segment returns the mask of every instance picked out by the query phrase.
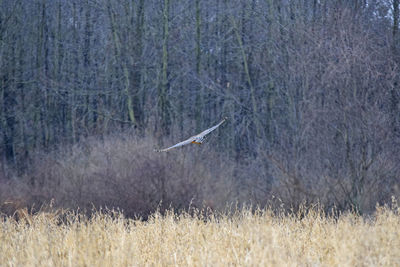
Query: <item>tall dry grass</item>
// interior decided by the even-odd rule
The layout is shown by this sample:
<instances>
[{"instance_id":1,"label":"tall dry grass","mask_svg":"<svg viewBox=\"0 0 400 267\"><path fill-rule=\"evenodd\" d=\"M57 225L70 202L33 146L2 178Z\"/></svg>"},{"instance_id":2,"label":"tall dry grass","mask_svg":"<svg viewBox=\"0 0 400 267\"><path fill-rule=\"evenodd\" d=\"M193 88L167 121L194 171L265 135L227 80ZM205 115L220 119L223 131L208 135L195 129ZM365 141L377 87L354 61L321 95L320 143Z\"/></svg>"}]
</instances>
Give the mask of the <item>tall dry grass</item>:
<instances>
[{"instance_id":1,"label":"tall dry grass","mask_svg":"<svg viewBox=\"0 0 400 267\"><path fill-rule=\"evenodd\" d=\"M0 263L4 266L395 266L400 264L400 224L399 207L392 208L378 208L374 216L369 218L364 218L352 213L343 214L339 216L327 216L319 208L303 209L295 214L274 213L270 210L257 210L243 209L228 213L204 217L202 211L193 214L168 212L163 216L156 212L145 221L124 218L122 214L117 212L97 212L90 218L72 212L26 214L20 217L18 221L7 216L0 224Z\"/></svg>"}]
</instances>

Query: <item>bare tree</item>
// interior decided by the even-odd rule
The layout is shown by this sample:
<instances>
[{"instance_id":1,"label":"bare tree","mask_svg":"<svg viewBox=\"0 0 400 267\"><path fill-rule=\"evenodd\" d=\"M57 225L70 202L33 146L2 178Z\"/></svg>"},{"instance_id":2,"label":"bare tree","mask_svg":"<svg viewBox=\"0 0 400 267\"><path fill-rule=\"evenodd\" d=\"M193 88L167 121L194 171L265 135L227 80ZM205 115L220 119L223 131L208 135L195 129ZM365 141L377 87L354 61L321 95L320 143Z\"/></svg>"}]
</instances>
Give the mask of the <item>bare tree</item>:
<instances>
[{"instance_id":1,"label":"bare tree","mask_svg":"<svg viewBox=\"0 0 400 267\"><path fill-rule=\"evenodd\" d=\"M208 148L224 155L227 161L235 162L234 179L243 200L255 199L264 203L274 193L294 206L303 201L320 201L328 205L352 206L364 211L391 194L400 194L394 185L398 183L399 159L395 151L399 150L399 62L398 47L399 1L329 0L288 1L278 0L255 1L236 0L232 1L116 0L70 0L0 1L0 151L4 164L20 171L28 167L35 150L53 150L61 144L78 144L83 137L95 136L101 139L114 132L131 130L142 136L156 136L159 143L165 138L184 138L227 115L230 119L224 130L210 139ZM154 184L165 189L169 185L156 180Z\"/></svg>"}]
</instances>

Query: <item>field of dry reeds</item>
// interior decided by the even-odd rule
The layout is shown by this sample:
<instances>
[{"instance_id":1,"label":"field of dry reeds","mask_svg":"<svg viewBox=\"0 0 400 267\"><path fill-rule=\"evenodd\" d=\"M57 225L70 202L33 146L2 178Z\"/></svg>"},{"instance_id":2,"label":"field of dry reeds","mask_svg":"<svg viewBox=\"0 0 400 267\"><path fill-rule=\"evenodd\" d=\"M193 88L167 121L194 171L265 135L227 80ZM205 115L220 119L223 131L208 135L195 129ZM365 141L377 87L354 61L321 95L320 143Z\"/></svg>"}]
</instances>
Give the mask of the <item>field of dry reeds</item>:
<instances>
[{"instance_id":1,"label":"field of dry reeds","mask_svg":"<svg viewBox=\"0 0 400 267\"><path fill-rule=\"evenodd\" d=\"M39 154L26 174L10 179L0 179L0 266L344 266L400 266L400 209L395 197L385 206L380 206L368 213L352 212L341 207L329 205L329 199L322 197L306 205L291 206L292 200L281 193L287 188L272 184L262 199L253 194L255 186L263 189L263 184L245 182L247 176L258 178L260 174L235 165L224 157L201 147L187 147L174 154L154 154L152 147L153 142L132 138L119 137L102 140L88 140L70 148L60 149L51 153ZM246 203L254 203L262 208L246 207ZM319 193L323 196L326 189L321 185Z\"/></svg>"},{"instance_id":2,"label":"field of dry reeds","mask_svg":"<svg viewBox=\"0 0 400 267\"><path fill-rule=\"evenodd\" d=\"M400 266L400 218L398 205L390 207L378 207L373 216L363 217L350 212L337 215L327 215L319 208L302 209L295 213L273 213L270 209L258 210L242 209L218 214L207 212L178 213L171 210L162 215L158 212L154 213L146 220L124 218L123 213L110 211L98 211L90 217L73 212L41 212L33 216L22 210L15 217L4 216L0 224L0 265L5 266Z\"/></svg>"}]
</instances>

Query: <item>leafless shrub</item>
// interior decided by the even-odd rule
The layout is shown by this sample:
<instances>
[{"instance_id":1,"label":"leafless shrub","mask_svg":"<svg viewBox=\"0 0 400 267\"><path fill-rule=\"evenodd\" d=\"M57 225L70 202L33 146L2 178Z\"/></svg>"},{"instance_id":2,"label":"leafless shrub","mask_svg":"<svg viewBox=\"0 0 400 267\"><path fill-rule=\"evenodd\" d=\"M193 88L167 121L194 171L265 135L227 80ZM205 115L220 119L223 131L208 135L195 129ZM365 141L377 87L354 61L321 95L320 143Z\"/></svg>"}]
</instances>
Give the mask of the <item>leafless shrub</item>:
<instances>
[{"instance_id":1,"label":"leafless shrub","mask_svg":"<svg viewBox=\"0 0 400 267\"><path fill-rule=\"evenodd\" d=\"M170 207L177 209L187 209L189 205L200 206L205 205L215 208L223 205L232 198L231 194L234 186L231 172L232 168L222 157L208 149L191 146L165 154L154 152L154 141L147 139L140 139L130 136L115 136L101 140L88 139L69 149L59 150L48 155L38 156L32 171L25 175L25 183L31 185L30 197L35 198L39 202L48 202L53 199L56 206L70 208L78 208L88 211L98 207L121 208L127 216L145 216L157 209L163 210Z\"/></svg>"},{"instance_id":2,"label":"leafless shrub","mask_svg":"<svg viewBox=\"0 0 400 267\"><path fill-rule=\"evenodd\" d=\"M275 121L277 138L258 148L258 156L250 166L259 170L259 176L253 181L249 180L249 186L254 191L253 195L260 201L266 203L272 194L288 205L296 208L303 202L313 203L318 202L327 207L336 206L342 209L355 209L360 212L371 212L377 203L389 202L392 195L398 196L399 170L399 138L393 134L393 125L390 108L390 95L398 75L395 71L398 65L391 57L390 41L382 37L361 18L355 18L349 8L339 8L329 19L332 27L327 28L323 25L312 28L297 23L292 33L293 43L282 42L291 52L289 57L291 61L282 86L286 89L276 95L276 106L288 116L277 115Z\"/></svg>"},{"instance_id":3,"label":"leafless shrub","mask_svg":"<svg viewBox=\"0 0 400 267\"><path fill-rule=\"evenodd\" d=\"M32 209L32 201L29 186L23 182L17 179L0 179L0 213L6 215L10 216L14 214L17 210L24 209Z\"/></svg>"}]
</instances>

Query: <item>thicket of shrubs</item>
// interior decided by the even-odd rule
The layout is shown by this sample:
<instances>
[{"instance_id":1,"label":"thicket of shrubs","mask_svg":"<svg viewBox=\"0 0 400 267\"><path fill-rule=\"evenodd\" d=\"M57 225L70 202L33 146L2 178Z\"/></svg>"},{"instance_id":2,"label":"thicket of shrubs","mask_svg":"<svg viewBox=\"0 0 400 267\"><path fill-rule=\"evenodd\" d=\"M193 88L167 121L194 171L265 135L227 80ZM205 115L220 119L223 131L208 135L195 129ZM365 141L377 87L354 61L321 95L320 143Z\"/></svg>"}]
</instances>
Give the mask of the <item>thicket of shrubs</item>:
<instances>
[{"instance_id":1,"label":"thicket of shrubs","mask_svg":"<svg viewBox=\"0 0 400 267\"><path fill-rule=\"evenodd\" d=\"M225 209L229 205L250 204L254 206L269 206L273 208L295 209L302 204L320 203L328 210L335 206L338 210L353 209L367 213L374 210L376 203L390 202L392 196L399 197L399 188L395 173L392 180L384 179L370 179L369 176L393 170L393 166L389 164L387 168L381 168L356 184L362 190L353 196L353 184L349 177L336 182L323 176L323 172L318 173L315 169L303 166L301 174L292 172L290 162L286 162L275 155L259 152L257 157L251 158L234 159L225 153L213 151L215 139L200 146L187 146L165 153L155 152L156 140L148 138L140 138L130 134L120 134L101 139L89 138L73 146L64 146L54 151L35 153L29 168L23 174L5 177L0 177L0 212L11 215L18 209L26 208L34 213L44 205L56 208L77 209L87 212L103 207L120 209L129 217L140 216L144 218L156 210L164 210L170 208L177 210L193 207L205 207L217 210ZM354 205L353 198L360 199L361 206Z\"/></svg>"},{"instance_id":2,"label":"thicket of shrubs","mask_svg":"<svg viewBox=\"0 0 400 267\"><path fill-rule=\"evenodd\" d=\"M51 203L53 207L77 209L88 211L100 207L119 208L128 216L145 216L157 209L163 209L171 207L178 209L184 209L190 206L207 206L213 208L218 208L236 198L232 195L235 187L233 176L233 165L217 154L206 148L195 146L187 147L168 153L159 153L154 151L155 144L154 140L140 139L130 136L114 136L101 140L90 139L72 147L64 147L48 154L37 154L28 171L21 177L16 177L12 179L1 179L0 191L1 211L9 214L20 208L26 207L37 209L42 205Z\"/></svg>"}]
</instances>

